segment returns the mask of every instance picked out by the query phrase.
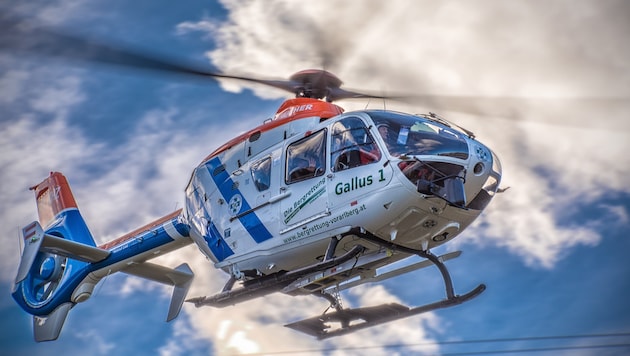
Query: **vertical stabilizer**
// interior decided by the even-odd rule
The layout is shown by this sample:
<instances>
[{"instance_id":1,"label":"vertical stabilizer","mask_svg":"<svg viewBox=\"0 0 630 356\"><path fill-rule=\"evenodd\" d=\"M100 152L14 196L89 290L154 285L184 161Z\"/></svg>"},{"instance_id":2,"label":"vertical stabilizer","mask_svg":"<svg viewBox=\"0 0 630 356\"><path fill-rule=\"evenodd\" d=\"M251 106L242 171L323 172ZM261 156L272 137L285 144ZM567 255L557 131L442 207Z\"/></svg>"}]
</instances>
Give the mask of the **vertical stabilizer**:
<instances>
[{"instance_id":1,"label":"vertical stabilizer","mask_svg":"<svg viewBox=\"0 0 630 356\"><path fill-rule=\"evenodd\" d=\"M34 337L37 342L48 341L52 341L58 338L68 313L73 306L73 303L64 303L58 307L49 315L45 317L33 316L33 321Z\"/></svg>"},{"instance_id":2,"label":"vertical stabilizer","mask_svg":"<svg viewBox=\"0 0 630 356\"><path fill-rule=\"evenodd\" d=\"M73 241L91 246L96 246L95 242L79 210L66 177L62 173L56 172L51 172L47 178L37 185L30 188L35 194L40 225L48 233Z\"/></svg>"},{"instance_id":3,"label":"vertical stabilizer","mask_svg":"<svg viewBox=\"0 0 630 356\"><path fill-rule=\"evenodd\" d=\"M67 180L60 172L51 172L49 177L39 184L30 188L35 192L40 223L45 229L58 213L70 208L77 208L76 202L73 196Z\"/></svg>"}]
</instances>

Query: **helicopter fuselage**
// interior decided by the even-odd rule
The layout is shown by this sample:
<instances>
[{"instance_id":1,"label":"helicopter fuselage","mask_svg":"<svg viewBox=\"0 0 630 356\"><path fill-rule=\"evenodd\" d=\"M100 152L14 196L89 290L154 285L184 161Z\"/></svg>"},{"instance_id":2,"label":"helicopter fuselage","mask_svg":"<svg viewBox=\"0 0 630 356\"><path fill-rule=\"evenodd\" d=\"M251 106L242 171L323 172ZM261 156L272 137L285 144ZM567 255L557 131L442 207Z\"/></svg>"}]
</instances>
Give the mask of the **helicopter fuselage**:
<instances>
[{"instance_id":1,"label":"helicopter fuselage","mask_svg":"<svg viewBox=\"0 0 630 356\"><path fill-rule=\"evenodd\" d=\"M471 132L450 124L435 115L412 115L383 110L345 111L331 102L344 99L386 99L390 97L341 88L341 80L326 70L306 69L282 80L230 75L89 41L66 34L35 30L31 35L41 36L53 45L24 48L22 40L6 43L5 49L30 52L35 48L50 56L60 55L49 48L72 48L70 58L214 78L229 79L265 85L293 93L297 97L284 102L271 120L226 142L196 166L185 189L185 207L99 246L82 218L66 177L58 171L31 188L35 193L39 218L22 229L24 246L11 296L32 316L35 341L57 340L70 309L90 298L98 282L117 271L174 287L166 321L176 318L186 300L198 306L224 307L276 292L292 295L310 294L327 299L335 311L285 325L321 339L463 303L485 291L483 283L465 294L457 295L444 261L460 256L460 250L436 256L429 250L456 237L480 215L497 191L501 177L500 162L491 150L476 140ZM437 267L444 281L446 300L414 307L389 302L379 306L343 309L338 292L365 283L377 282L432 265ZM220 293L186 299L195 274L187 263L171 268L148 261L194 242L218 268L231 275ZM413 255L424 259L404 265L390 265ZM337 330L330 329L330 324L341 324ZM16 34L5 38L25 38Z\"/></svg>"},{"instance_id":2,"label":"helicopter fuselage","mask_svg":"<svg viewBox=\"0 0 630 356\"><path fill-rule=\"evenodd\" d=\"M376 110L335 114L336 105L308 98L297 98L285 103L274 120L244 134L222 146L204 160L194 171L186 190L186 205L184 216L191 228L191 237L202 252L220 268L238 279L245 273L264 275L282 271L289 271L321 261L331 237L342 236L354 227L360 227L386 241L409 248L426 251L454 238L479 216L498 188L502 171L499 162L491 150L467 134L436 118ZM356 243L356 239L344 239L336 246L338 254L350 250ZM320 114L324 105L330 106L325 115ZM314 111L311 102L318 106Z\"/></svg>"}]
</instances>

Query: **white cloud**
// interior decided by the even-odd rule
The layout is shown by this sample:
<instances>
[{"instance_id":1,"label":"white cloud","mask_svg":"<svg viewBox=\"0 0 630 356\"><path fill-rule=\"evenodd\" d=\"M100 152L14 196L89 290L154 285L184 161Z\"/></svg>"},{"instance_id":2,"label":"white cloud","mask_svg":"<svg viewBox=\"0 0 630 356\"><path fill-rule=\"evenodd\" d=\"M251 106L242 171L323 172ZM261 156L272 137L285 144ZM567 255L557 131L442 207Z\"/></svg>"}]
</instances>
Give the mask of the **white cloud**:
<instances>
[{"instance_id":1,"label":"white cloud","mask_svg":"<svg viewBox=\"0 0 630 356\"><path fill-rule=\"evenodd\" d=\"M7 70L0 80L0 93L4 94L0 98L0 104L6 104L11 103L17 100L20 94L23 90L23 86L27 83L28 72L24 70Z\"/></svg>"},{"instance_id":2,"label":"white cloud","mask_svg":"<svg viewBox=\"0 0 630 356\"><path fill-rule=\"evenodd\" d=\"M158 349L160 356L190 355L196 350L207 348L208 346L186 319L180 318L175 321L174 333L173 338L167 340L166 344ZM195 354L207 354L207 352L200 353L198 352ZM187 340L184 342L181 340Z\"/></svg>"},{"instance_id":3,"label":"white cloud","mask_svg":"<svg viewBox=\"0 0 630 356\"><path fill-rule=\"evenodd\" d=\"M80 339L84 340L91 345L91 352L95 352L99 355L109 355L114 348L115 350L115 344L104 339L103 335L95 330L91 328L90 330L82 331L77 333L76 336Z\"/></svg>"},{"instance_id":4,"label":"white cloud","mask_svg":"<svg viewBox=\"0 0 630 356\"><path fill-rule=\"evenodd\" d=\"M613 221L621 226L626 225L630 223L630 214L626 208L626 207L619 205L602 205L601 207L606 210L610 212L611 216L613 217Z\"/></svg>"},{"instance_id":5,"label":"white cloud","mask_svg":"<svg viewBox=\"0 0 630 356\"><path fill-rule=\"evenodd\" d=\"M35 110L44 113L52 113L66 117L65 109L71 108L85 99L84 94L79 90L80 80L76 77L60 77L50 85L52 86L45 89L37 96L31 99L30 105Z\"/></svg>"},{"instance_id":6,"label":"white cloud","mask_svg":"<svg viewBox=\"0 0 630 356\"><path fill-rule=\"evenodd\" d=\"M363 355L368 350L369 354L391 355L393 351L383 345L414 345L401 349L397 349L398 353L393 353L403 355L412 352L416 354L439 354L439 348L437 344L432 344L433 339L426 332L430 330L441 332L439 328L440 319L433 311L415 316L363 330L334 340L334 345L341 349L337 354L350 354ZM351 295L358 298L358 306L364 306L379 305L385 303L396 303L406 305L398 297L387 290L381 285L363 285L349 290ZM357 346L368 347L370 349L352 349Z\"/></svg>"},{"instance_id":7,"label":"white cloud","mask_svg":"<svg viewBox=\"0 0 630 356\"><path fill-rule=\"evenodd\" d=\"M80 10L85 10L86 0L58 0L56 1L32 1L28 2L16 1L9 7L11 11L7 13L13 16L20 17L20 19L29 18L34 18L40 24L47 26L53 26L61 24L70 19L76 16L86 16L85 12Z\"/></svg>"},{"instance_id":8,"label":"white cloud","mask_svg":"<svg viewBox=\"0 0 630 356\"><path fill-rule=\"evenodd\" d=\"M187 34L193 32L201 32L206 34L209 39L213 35L217 28L217 24L213 22L209 19L204 19L196 22L190 21L186 21L181 23L176 26L176 34L181 35Z\"/></svg>"},{"instance_id":9,"label":"white cloud","mask_svg":"<svg viewBox=\"0 0 630 356\"><path fill-rule=\"evenodd\" d=\"M627 48L615 45L625 25L614 19L602 21L612 10L586 2L555 2L540 9L534 4L505 4L501 2L371 2L360 6L319 1L308 5L296 2L248 2L224 1L230 13L227 23L187 22L178 26L178 31L207 31L217 38L218 48L207 55L224 72L283 77L302 68L327 66L352 87L470 95L626 95L630 72ZM0 188L4 202L0 224L13 228L35 219L34 199L26 187L44 178L51 169L67 173L81 209L98 242L106 242L183 204L183 191L191 168L224 139L217 140L218 127L190 133L178 125L185 110L173 106L151 109L140 118L130 141L118 147L106 147L89 141L67 120L74 107L85 99L79 76L61 76L49 84L28 85L40 73L17 70L6 72L0 81L4 105L11 102L8 98L24 101L31 106L2 124ZM628 192L628 133L503 120L490 117L453 115L497 151L505 166L505 185L513 188L495 200L476 226L465 234L478 243L503 246L529 264L551 268L572 246L596 244L601 237L592 225L574 226L560 220L575 204L575 199L586 205L610 191ZM439 331L439 318L432 312L322 343L283 327L284 323L319 314L328 306L324 300L274 295L225 309L183 307L191 324L176 322L176 333L160 351L165 355L186 353L179 343L193 334L213 342L216 354L314 349L326 347L349 348L370 340L373 345L429 341L428 329ZM186 260L197 274L190 296L209 295L220 290L226 278L192 246L160 259L165 265L174 266ZM397 300L397 296L380 286L363 286L350 291L364 305ZM521 116L559 123L584 114L573 109L553 112L520 111ZM0 278L13 279L17 262L16 248L0 251ZM80 162L113 157L110 169L98 178L85 171ZM255 124L251 118L244 118L219 136L227 138ZM619 118L603 112L592 119L612 126ZM623 208L609 205L610 214L628 222L628 212ZM143 282L129 278L124 291L147 287ZM260 87L256 92L265 97L283 95ZM440 351L435 347L411 351L434 353ZM347 107L363 108L365 103L347 103ZM376 348L369 351L384 354L391 350ZM230 82L231 89L241 88L241 83ZM392 106L411 110L408 106L387 103ZM41 115L50 115L55 120L45 121Z\"/></svg>"}]
</instances>

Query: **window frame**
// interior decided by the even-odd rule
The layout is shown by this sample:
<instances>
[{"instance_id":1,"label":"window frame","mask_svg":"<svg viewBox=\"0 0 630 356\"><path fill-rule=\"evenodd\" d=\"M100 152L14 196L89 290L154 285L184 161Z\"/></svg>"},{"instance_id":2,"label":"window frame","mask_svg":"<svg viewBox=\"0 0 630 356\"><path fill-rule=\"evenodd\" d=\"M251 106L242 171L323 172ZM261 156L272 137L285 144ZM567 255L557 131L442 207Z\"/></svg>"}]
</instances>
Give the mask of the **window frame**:
<instances>
[{"instance_id":1,"label":"window frame","mask_svg":"<svg viewBox=\"0 0 630 356\"><path fill-rule=\"evenodd\" d=\"M339 172L379 162L383 156L381 148L370 131L370 125L366 124L365 120L358 116L347 116L338 120L331 125L331 145L335 142L336 137L344 135L349 132L353 137L352 132L358 130L362 130L367 140L361 143L356 142L352 145L347 145L341 144L339 148L337 149L331 146L330 152L330 167L332 172ZM348 165L347 167L339 169L337 166L337 162L342 155L355 152L360 155L359 160L353 165ZM342 121L352 119L358 120L361 124L361 127L351 127L338 133L335 132L334 126L338 124L343 125ZM369 161L365 163L362 162L363 159L369 159ZM341 138L342 142L345 139ZM372 149L365 149L369 147Z\"/></svg>"},{"instance_id":2,"label":"window frame","mask_svg":"<svg viewBox=\"0 0 630 356\"><path fill-rule=\"evenodd\" d=\"M285 149L285 184L289 185L300 182L325 175L326 170L326 160L328 148L328 131L326 127L322 129L311 133L300 139L289 144ZM293 166L293 160L298 158L304 161L308 161L305 157L305 155L309 150L300 153L301 157L297 155L291 156L292 147L293 149L310 141L318 138L321 140L320 144L321 148L318 157L313 156L312 158L319 158L319 162L315 162L315 166L311 166L309 162L308 167L294 167L290 169L289 167ZM290 177L297 172L301 172L297 169L303 169L304 174L296 177Z\"/></svg>"},{"instance_id":3,"label":"window frame","mask_svg":"<svg viewBox=\"0 0 630 356\"><path fill-rule=\"evenodd\" d=\"M269 189L271 185L272 165L272 158L270 155L256 161L250 165L250 172L253 181L256 188L259 192L263 192ZM266 182L266 186L262 190L256 175L260 172L262 172L262 174L266 174ZM268 162L268 167L262 169L258 169L266 162Z\"/></svg>"}]
</instances>

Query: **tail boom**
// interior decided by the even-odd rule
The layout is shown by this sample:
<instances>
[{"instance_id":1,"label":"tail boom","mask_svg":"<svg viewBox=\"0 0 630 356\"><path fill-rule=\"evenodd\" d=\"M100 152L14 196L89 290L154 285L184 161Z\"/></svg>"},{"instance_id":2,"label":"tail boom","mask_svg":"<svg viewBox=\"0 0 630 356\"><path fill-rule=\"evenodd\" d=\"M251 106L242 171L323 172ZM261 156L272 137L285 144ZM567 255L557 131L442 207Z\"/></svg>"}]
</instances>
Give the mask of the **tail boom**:
<instances>
[{"instance_id":1,"label":"tail boom","mask_svg":"<svg viewBox=\"0 0 630 356\"><path fill-rule=\"evenodd\" d=\"M174 290L167 321L173 320L179 312L194 275L186 263L173 269L147 262L148 260L190 244L189 227L183 220L180 209L117 239L97 247L79 211L66 179L61 173L53 172L47 179L32 188L35 192L40 220L27 225L22 231L25 243L12 294L17 303L27 312L34 315L35 341L52 341L58 337L68 312L77 304L89 299L97 283L106 276L119 271L173 286Z\"/></svg>"}]
</instances>

